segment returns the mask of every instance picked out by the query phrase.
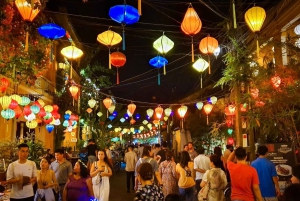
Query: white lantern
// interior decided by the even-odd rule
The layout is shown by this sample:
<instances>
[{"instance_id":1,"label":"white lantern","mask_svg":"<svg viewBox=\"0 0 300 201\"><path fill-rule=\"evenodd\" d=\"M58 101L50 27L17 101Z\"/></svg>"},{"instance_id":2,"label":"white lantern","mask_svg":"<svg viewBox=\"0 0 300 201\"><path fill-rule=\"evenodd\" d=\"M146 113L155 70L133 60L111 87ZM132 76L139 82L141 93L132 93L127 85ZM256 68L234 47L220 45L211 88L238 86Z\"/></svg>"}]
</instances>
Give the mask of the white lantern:
<instances>
[{"instance_id":1,"label":"white lantern","mask_svg":"<svg viewBox=\"0 0 300 201\"><path fill-rule=\"evenodd\" d=\"M296 35L300 35L300 24L298 25L294 28L294 31Z\"/></svg>"},{"instance_id":2,"label":"white lantern","mask_svg":"<svg viewBox=\"0 0 300 201\"><path fill-rule=\"evenodd\" d=\"M24 115L24 117L27 121L31 121L35 119L36 119L36 115L33 113L29 114L28 116Z\"/></svg>"},{"instance_id":3,"label":"white lantern","mask_svg":"<svg viewBox=\"0 0 300 201\"><path fill-rule=\"evenodd\" d=\"M170 108L166 108L164 111L166 117L169 117L171 115L172 109Z\"/></svg>"},{"instance_id":4,"label":"white lantern","mask_svg":"<svg viewBox=\"0 0 300 201\"><path fill-rule=\"evenodd\" d=\"M214 96L210 98L212 104L216 104L217 100L217 97Z\"/></svg>"},{"instance_id":5,"label":"white lantern","mask_svg":"<svg viewBox=\"0 0 300 201\"><path fill-rule=\"evenodd\" d=\"M219 46L214 50L214 52L213 53L216 58L217 58L220 53L221 50Z\"/></svg>"},{"instance_id":6,"label":"white lantern","mask_svg":"<svg viewBox=\"0 0 300 201\"><path fill-rule=\"evenodd\" d=\"M197 102L196 105L197 109L200 110L203 108L203 102Z\"/></svg>"},{"instance_id":7,"label":"white lantern","mask_svg":"<svg viewBox=\"0 0 300 201\"><path fill-rule=\"evenodd\" d=\"M100 117L104 114L102 112L98 112L97 115L99 117Z\"/></svg>"},{"instance_id":8,"label":"white lantern","mask_svg":"<svg viewBox=\"0 0 300 201\"><path fill-rule=\"evenodd\" d=\"M122 117L120 120L121 123L124 123L125 122L125 118Z\"/></svg>"}]
</instances>

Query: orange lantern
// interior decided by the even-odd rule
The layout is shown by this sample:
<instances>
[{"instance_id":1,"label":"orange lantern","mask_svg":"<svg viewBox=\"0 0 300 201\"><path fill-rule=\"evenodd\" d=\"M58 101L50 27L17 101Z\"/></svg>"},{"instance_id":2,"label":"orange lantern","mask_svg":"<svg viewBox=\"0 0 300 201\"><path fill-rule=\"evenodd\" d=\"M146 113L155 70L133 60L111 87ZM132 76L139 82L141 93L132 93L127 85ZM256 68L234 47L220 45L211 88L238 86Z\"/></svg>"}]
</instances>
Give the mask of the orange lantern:
<instances>
[{"instance_id":1,"label":"orange lantern","mask_svg":"<svg viewBox=\"0 0 300 201\"><path fill-rule=\"evenodd\" d=\"M137 121L132 118L130 121L130 124L132 125Z\"/></svg>"},{"instance_id":2,"label":"orange lantern","mask_svg":"<svg viewBox=\"0 0 300 201\"><path fill-rule=\"evenodd\" d=\"M110 57L111 59L111 64L117 68L117 84L119 84L119 75L118 68L124 66L126 62L126 57L123 53L119 52L113 52Z\"/></svg>"},{"instance_id":3,"label":"orange lantern","mask_svg":"<svg viewBox=\"0 0 300 201\"><path fill-rule=\"evenodd\" d=\"M273 76L271 79L271 81L274 87L277 88L280 86L281 82L281 78L278 76Z\"/></svg>"},{"instance_id":4,"label":"orange lantern","mask_svg":"<svg viewBox=\"0 0 300 201\"><path fill-rule=\"evenodd\" d=\"M218 47L218 42L215 38L208 36L204 38L200 41L199 47L200 51L204 54L207 54L208 55L209 70L209 74L211 74L210 62L210 58L209 55L213 54L214 52Z\"/></svg>"},{"instance_id":5,"label":"orange lantern","mask_svg":"<svg viewBox=\"0 0 300 201\"><path fill-rule=\"evenodd\" d=\"M1 84L1 91L3 94L4 90L5 92L6 90L9 85L9 80L7 80L7 79L3 77L3 79L2 77L0 82Z\"/></svg>"},{"instance_id":6,"label":"orange lantern","mask_svg":"<svg viewBox=\"0 0 300 201\"><path fill-rule=\"evenodd\" d=\"M14 109L15 113L15 117L18 119L23 113L20 107L21 106L18 106Z\"/></svg>"},{"instance_id":7,"label":"orange lantern","mask_svg":"<svg viewBox=\"0 0 300 201\"><path fill-rule=\"evenodd\" d=\"M102 44L106 45L109 49L109 69L111 69L111 58L110 49L112 46L117 44L121 42L122 41L122 37L117 33L112 31L110 29L102 33L97 36L97 41Z\"/></svg>"},{"instance_id":8,"label":"orange lantern","mask_svg":"<svg viewBox=\"0 0 300 201\"><path fill-rule=\"evenodd\" d=\"M185 14L184 18L181 24L181 30L187 35L191 36L192 40L191 44L192 50L192 62L194 62L194 51L193 40L193 36L200 32L200 31L202 27L202 23L198 15L195 10L192 6L192 4L190 4L188 9Z\"/></svg>"},{"instance_id":9,"label":"orange lantern","mask_svg":"<svg viewBox=\"0 0 300 201\"><path fill-rule=\"evenodd\" d=\"M90 114L93 110L90 108L89 108L85 111Z\"/></svg>"},{"instance_id":10,"label":"orange lantern","mask_svg":"<svg viewBox=\"0 0 300 201\"><path fill-rule=\"evenodd\" d=\"M112 104L112 100L109 98L105 98L103 101L104 106L108 109L111 105Z\"/></svg>"},{"instance_id":11,"label":"orange lantern","mask_svg":"<svg viewBox=\"0 0 300 201\"><path fill-rule=\"evenodd\" d=\"M69 90L73 98L76 96L79 90L79 88L77 86L73 85L69 88Z\"/></svg>"},{"instance_id":12,"label":"orange lantern","mask_svg":"<svg viewBox=\"0 0 300 201\"><path fill-rule=\"evenodd\" d=\"M240 104L240 108L241 112L247 112L247 105L248 107L247 103L243 103L245 104Z\"/></svg>"},{"instance_id":13,"label":"orange lantern","mask_svg":"<svg viewBox=\"0 0 300 201\"><path fill-rule=\"evenodd\" d=\"M208 117L208 116L212 110L213 109L213 105L212 105L208 103L206 105L205 104L203 108L204 110L207 115L207 126L209 124Z\"/></svg>"},{"instance_id":14,"label":"orange lantern","mask_svg":"<svg viewBox=\"0 0 300 201\"><path fill-rule=\"evenodd\" d=\"M131 114L133 115L136 108L136 105L132 103L128 105L128 109Z\"/></svg>"},{"instance_id":15,"label":"orange lantern","mask_svg":"<svg viewBox=\"0 0 300 201\"><path fill-rule=\"evenodd\" d=\"M26 0L16 0L15 3L16 6L24 21L27 21L32 22L38 14L40 11L40 7L41 5L39 1L31 0L31 4ZM25 52L28 51L28 42L29 34L27 30L26 33L26 37L25 48L24 50Z\"/></svg>"},{"instance_id":16,"label":"orange lantern","mask_svg":"<svg viewBox=\"0 0 300 201\"><path fill-rule=\"evenodd\" d=\"M162 106L158 106L155 110L156 115L159 120L162 116L163 112L163 108L160 107Z\"/></svg>"}]
</instances>

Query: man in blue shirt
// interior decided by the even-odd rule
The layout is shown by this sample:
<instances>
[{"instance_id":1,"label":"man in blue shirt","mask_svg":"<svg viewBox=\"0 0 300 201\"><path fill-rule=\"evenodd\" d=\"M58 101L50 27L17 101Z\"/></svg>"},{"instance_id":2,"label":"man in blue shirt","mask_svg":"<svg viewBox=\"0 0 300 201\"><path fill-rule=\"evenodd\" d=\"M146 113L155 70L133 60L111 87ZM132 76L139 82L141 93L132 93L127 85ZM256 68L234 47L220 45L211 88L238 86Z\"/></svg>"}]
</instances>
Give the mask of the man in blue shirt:
<instances>
[{"instance_id":1,"label":"man in blue shirt","mask_svg":"<svg viewBox=\"0 0 300 201\"><path fill-rule=\"evenodd\" d=\"M259 184L262 196L265 200L271 201L275 201L279 200L275 197L280 195L280 191L279 186L277 174L274 164L266 158L268 150L268 148L264 145L262 145L258 147L257 151L259 155L259 157L251 163L251 166L255 168L258 174L259 180Z\"/></svg>"}]
</instances>

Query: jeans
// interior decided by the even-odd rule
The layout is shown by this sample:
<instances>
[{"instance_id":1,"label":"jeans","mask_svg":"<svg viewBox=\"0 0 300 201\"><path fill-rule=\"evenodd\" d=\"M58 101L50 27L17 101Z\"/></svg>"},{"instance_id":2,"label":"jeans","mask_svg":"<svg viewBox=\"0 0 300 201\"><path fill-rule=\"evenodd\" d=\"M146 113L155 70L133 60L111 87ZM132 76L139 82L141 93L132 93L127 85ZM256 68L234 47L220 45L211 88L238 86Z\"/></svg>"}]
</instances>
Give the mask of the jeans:
<instances>
[{"instance_id":1,"label":"jeans","mask_svg":"<svg viewBox=\"0 0 300 201\"><path fill-rule=\"evenodd\" d=\"M186 201L194 201L195 190L195 186L187 188L180 188L179 186L179 193L182 198Z\"/></svg>"},{"instance_id":2,"label":"jeans","mask_svg":"<svg viewBox=\"0 0 300 201\"><path fill-rule=\"evenodd\" d=\"M202 181L202 179L198 180L196 180L196 186L195 187L197 191L197 195L201 189L200 185Z\"/></svg>"},{"instance_id":3,"label":"jeans","mask_svg":"<svg viewBox=\"0 0 300 201\"><path fill-rule=\"evenodd\" d=\"M132 182L132 189L134 189L135 181L134 171L126 171L126 175L127 187L127 191L130 191L130 178Z\"/></svg>"}]
</instances>

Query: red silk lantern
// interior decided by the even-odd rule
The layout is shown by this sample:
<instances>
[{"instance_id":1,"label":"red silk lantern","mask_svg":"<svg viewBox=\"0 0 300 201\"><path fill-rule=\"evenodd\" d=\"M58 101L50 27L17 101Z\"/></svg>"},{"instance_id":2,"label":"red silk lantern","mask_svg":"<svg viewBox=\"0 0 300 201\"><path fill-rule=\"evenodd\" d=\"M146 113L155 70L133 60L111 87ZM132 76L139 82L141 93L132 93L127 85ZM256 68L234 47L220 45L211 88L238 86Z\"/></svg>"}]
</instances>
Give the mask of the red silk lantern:
<instances>
[{"instance_id":1,"label":"red silk lantern","mask_svg":"<svg viewBox=\"0 0 300 201\"><path fill-rule=\"evenodd\" d=\"M119 68L125 65L126 61L126 57L123 53L119 52L112 52L110 58L111 56L111 64L117 68L117 84L119 84L119 75L118 68Z\"/></svg>"},{"instance_id":2,"label":"red silk lantern","mask_svg":"<svg viewBox=\"0 0 300 201\"><path fill-rule=\"evenodd\" d=\"M260 107L264 106L266 104L262 101L256 101L255 104L255 106Z\"/></svg>"},{"instance_id":3,"label":"red silk lantern","mask_svg":"<svg viewBox=\"0 0 300 201\"><path fill-rule=\"evenodd\" d=\"M112 103L112 100L109 98L105 98L103 101L103 103L107 110L111 105Z\"/></svg>"},{"instance_id":4,"label":"red silk lantern","mask_svg":"<svg viewBox=\"0 0 300 201\"><path fill-rule=\"evenodd\" d=\"M46 115L46 112L44 108L41 108L38 114L39 117L42 118Z\"/></svg>"},{"instance_id":5,"label":"red silk lantern","mask_svg":"<svg viewBox=\"0 0 300 201\"><path fill-rule=\"evenodd\" d=\"M132 103L128 105L128 109L131 114L133 115L135 111L136 107L136 105Z\"/></svg>"},{"instance_id":6,"label":"red silk lantern","mask_svg":"<svg viewBox=\"0 0 300 201\"><path fill-rule=\"evenodd\" d=\"M11 102L9 106L10 107L8 108L13 110L18 107L18 102L16 100L12 99L11 98Z\"/></svg>"},{"instance_id":7,"label":"red silk lantern","mask_svg":"<svg viewBox=\"0 0 300 201\"><path fill-rule=\"evenodd\" d=\"M53 112L57 112L59 108L57 105L52 105L53 109L52 113Z\"/></svg>"},{"instance_id":8,"label":"red silk lantern","mask_svg":"<svg viewBox=\"0 0 300 201\"><path fill-rule=\"evenodd\" d=\"M229 128L232 124L232 119L230 118L231 119L226 119L226 124Z\"/></svg>"},{"instance_id":9,"label":"red silk lantern","mask_svg":"<svg viewBox=\"0 0 300 201\"><path fill-rule=\"evenodd\" d=\"M210 62L210 58L209 55L213 54L214 52L218 47L218 42L215 38L208 36L204 38L200 41L199 48L200 50L203 54L207 54L208 55L209 70L209 74L211 74Z\"/></svg>"},{"instance_id":10,"label":"red silk lantern","mask_svg":"<svg viewBox=\"0 0 300 201\"><path fill-rule=\"evenodd\" d=\"M76 96L79 90L80 89L76 86L74 85L70 87L69 90L73 98Z\"/></svg>"},{"instance_id":11,"label":"red silk lantern","mask_svg":"<svg viewBox=\"0 0 300 201\"><path fill-rule=\"evenodd\" d=\"M50 124L53 120L53 117L52 117L48 119L44 119L44 121L46 124Z\"/></svg>"},{"instance_id":12,"label":"red silk lantern","mask_svg":"<svg viewBox=\"0 0 300 201\"><path fill-rule=\"evenodd\" d=\"M3 94L4 90L5 92L6 90L9 85L9 80L7 80L7 79L3 77L3 79L2 77L0 81L1 83L1 91Z\"/></svg>"},{"instance_id":13,"label":"red silk lantern","mask_svg":"<svg viewBox=\"0 0 300 201\"><path fill-rule=\"evenodd\" d=\"M22 114L23 114L21 109L20 106L17 106L14 110L15 112L15 116L17 120Z\"/></svg>"},{"instance_id":14,"label":"red silk lantern","mask_svg":"<svg viewBox=\"0 0 300 201\"><path fill-rule=\"evenodd\" d=\"M208 103L206 105L205 104L203 108L204 110L207 115L207 126L209 124L208 117L208 116L212 110L213 109L213 105Z\"/></svg>"},{"instance_id":15,"label":"red silk lantern","mask_svg":"<svg viewBox=\"0 0 300 201\"><path fill-rule=\"evenodd\" d=\"M273 76L271 79L271 81L274 87L277 88L280 86L281 82L281 78L278 76Z\"/></svg>"},{"instance_id":16,"label":"red silk lantern","mask_svg":"<svg viewBox=\"0 0 300 201\"><path fill-rule=\"evenodd\" d=\"M250 91L251 95L255 100L257 98L259 94L259 90L257 88L255 89L251 89Z\"/></svg>"},{"instance_id":17,"label":"red silk lantern","mask_svg":"<svg viewBox=\"0 0 300 201\"><path fill-rule=\"evenodd\" d=\"M55 112L52 112L52 116L55 120L60 119L60 115L57 111L53 111Z\"/></svg>"},{"instance_id":18,"label":"red silk lantern","mask_svg":"<svg viewBox=\"0 0 300 201\"><path fill-rule=\"evenodd\" d=\"M160 107L162 106L158 106L155 110L156 115L159 120L162 116L163 112L163 108Z\"/></svg>"},{"instance_id":19,"label":"red silk lantern","mask_svg":"<svg viewBox=\"0 0 300 201\"><path fill-rule=\"evenodd\" d=\"M188 9L185 14L184 18L181 24L181 30L187 35L191 36L192 40L191 44L192 48L192 62L194 62L194 49L193 40L193 36L200 32L200 31L202 27L202 23L197 13L193 7L192 8L192 4L190 4Z\"/></svg>"},{"instance_id":20,"label":"red silk lantern","mask_svg":"<svg viewBox=\"0 0 300 201\"><path fill-rule=\"evenodd\" d=\"M29 105L28 105L24 107L23 110L23 114L27 116L31 114L32 112Z\"/></svg>"},{"instance_id":21,"label":"red silk lantern","mask_svg":"<svg viewBox=\"0 0 300 201\"><path fill-rule=\"evenodd\" d=\"M245 102L244 104L240 104L240 108L241 112L247 112L247 104Z\"/></svg>"},{"instance_id":22,"label":"red silk lantern","mask_svg":"<svg viewBox=\"0 0 300 201\"><path fill-rule=\"evenodd\" d=\"M227 145L233 145L234 143L234 139L231 137L227 139Z\"/></svg>"}]
</instances>

